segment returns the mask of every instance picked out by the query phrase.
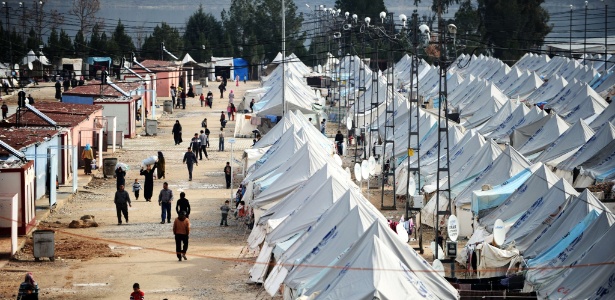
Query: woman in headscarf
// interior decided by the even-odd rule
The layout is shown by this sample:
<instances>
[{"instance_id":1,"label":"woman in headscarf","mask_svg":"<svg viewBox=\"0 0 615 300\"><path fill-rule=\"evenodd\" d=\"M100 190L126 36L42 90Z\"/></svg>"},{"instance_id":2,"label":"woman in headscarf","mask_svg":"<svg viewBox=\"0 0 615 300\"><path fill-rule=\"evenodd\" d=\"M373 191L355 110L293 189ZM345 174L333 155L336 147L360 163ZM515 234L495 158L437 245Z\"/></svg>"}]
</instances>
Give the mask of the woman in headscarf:
<instances>
[{"instance_id":1,"label":"woman in headscarf","mask_svg":"<svg viewBox=\"0 0 615 300\"><path fill-rule=\"evenodd\" d=\"M34 280L32 272L27 272L24 280L25 281L20 284L18 295L18 299L38 299L39 289L37 282Z\"/></svg>"},{"instance_id":2,"label":"woman in headscarf","mask_svg":"<svg viewBox=\"0 0 615 300\"><path fill-rule=\"evenodd\" d=\"M176 120L176 122L173 127L172 132L174 137L175 145L179 145L182 141L181 135L182 133L182 127L178 120Z\"/></svg>"},{"instance_id":3,"label":"woman in headscarf","mask_svg":"<svg viewBox=\"0 0 615 300\"><path fill-rule=\"evenodd\" d=\"M236 108L234 104L235 103L232 103L230 104L231 108L231 121L234 121L235 120Z\"/></svg>"},{"instance_id":4,"label":"woman in headscarf","mask_svg":"<svg viewBox=\"0 0 615 300\"><path fill-rule=\"evenodd\" d=\"M157 174L157 178L160 179L165 178L165 159L162 152L158 150Z\"/></svg>"},{"instance_id":5,"label":"woman in headscarf","mask_svg":"<svg viewBox=\"0 0 615 300\"><path fill-rule=\"evenodd\" d=\"M228 96L229 96L229 103L231 103L231 105L234 101L234 94L233 90L231 90Z\"/></svg>"},{"instance_id":6,"label":"woman in headscarf","mask_svg":"<svg viewBox=\"0 0 615 300\"><path fill-rule=\"evenodd\" d=\"M123 167L119 166L115 171L116 177L116 186L117 190L120 190L120 186L123 185L125 186L125 181L126 171L121 168Z\"/></svg>"},{"instance_id":7,"label":"woman in headscarf","mask_svg":"<svg viewBox=\"0 0 615 300\"><path fill-rule=\"evenodd\" d=\"M91 173L91 164L94 157L93 155L93 151L91 148L90 144L86 144L85 148L82 152L82 158L84 161L85 167L84 165L84 170L86 175L90 175Z\"/></svg>"},{"instance_id":8,"label":"woman in headscarf","mask_svg":"<svg viewBox=\"0 0 615 300\"><path fill-rule=\"evenodd\" d=\"M145 176L144 185L144 197L147 202L151 202L151 199L153 194L154 176L157 166L155 163L153 169L151 165L147 165L146 169L141 169L140 171L140 175Z\"/></svg>"}]
</instances>

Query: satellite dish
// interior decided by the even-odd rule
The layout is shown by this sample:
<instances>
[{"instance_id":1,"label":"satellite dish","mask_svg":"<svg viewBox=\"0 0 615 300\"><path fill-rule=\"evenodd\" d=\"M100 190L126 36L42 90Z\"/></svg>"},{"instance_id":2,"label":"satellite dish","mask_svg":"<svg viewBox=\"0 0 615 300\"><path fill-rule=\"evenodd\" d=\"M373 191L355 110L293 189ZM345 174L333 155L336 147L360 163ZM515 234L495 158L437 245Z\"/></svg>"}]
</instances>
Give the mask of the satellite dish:
<instances>
[{"instance_id":1,"label":"satellite dish","mask_svg":"<svg viewBox=\"0 0 615 300\"><path fill-rule=\"evenodd\" d=\"M437 244L438 250L438 255L437 259L441 259L439 260L445 259L445 255L443 249L438 245ZM430 245L430 249L431 249L433 254L435 254L436 245L435 241L432 241Z\"/></svg>"},{"instance_id":2,"label":"satellite dish","mask_svg":"<svg viewBox=\"0 0 615 300\"><path fill-rule=\"evenodd\" d=\"M361 167L359 163L356 163L354 166L354 172L355 178L357 181L361 181L362 180Z\"/></svg>"},{"instance_id":3,"label":"satellite dish","mask_svg":"<svg viewBox=\"0 0 615 300\"><path fill-rule=\"evenodd\" d=\"M376 161L374 157L372 156L370 156L370 158L368 160L370 171L370 175L375 175L376 173Z\"/></svg>"},{"instance_id":4,"label":"satellite dish","mask_svg":"<svg viewBox=\"0 0 615 300\"><path fill-rule=\"evenodd\" d=\"M402 223L398 223L396 227L397 236L403 243L407 243L409 239L409 236L407 232Z\"/></svg>"},{"instance_id":5,"label":"satellite dish","mask_svg":"<svg viewBox=\"0 0 615 300\"><path fill-rule=\"evenodd\" d=\"M342 162L343 163L341 158L338 154L334 154L333 159L334 157L335 162L340 166L342 166Z\"/></svg>"},{"instance_id":6,"label":"satellite dish","mask_svg":"<svg viewBox=\"0 0 615 300\"><path fill-rule=\"evenodd\" d=\"M436 274L438 274L443 277L445 276L444 267L442 263L439 259L435 259L432 264L433 269L438 273Z\"/></svg>"},{"instance_id":7,"label":"satellite dish","mask_svg":"<svg viewBox=\"0 0 615 300\"><path fill-rule=\"evenodd\" d=\"M14 70L19 70L19 64L15 64L14 66Z\"/></svg>"},{"instance_id":8,"label":"satellite dish","mask_svg":"<svg viewBox=\"0 0 615 300\"><path fill-rule=\"evenodd\" d=\"M414 178L412 175L408 175L408 192L409 196L415 196L416 192L416 183Z\"/></svg>"},{"instance_id":9,"label":"satellite dish","mask_svg":"<svg viewBox=\"0 0 615 300\"><path fill-rule=\"evenodd\" d=\"M368 179L370 175L369 164L367 160L363 160L361 164L361 170L362 178L364 179Z\"/></svg>"},{"instance_id":10,"label":"satellite dish","mask_svg":"<svg viewBox=\"0 0 615 300\"><path fill-rule=\"evenodd\" d=\"M503 222L501 219L497 219L494 224L493 231L493 239L496 245L500 246L504 243L505 239L505 227Z\"/></svg>"},{"instance_id":11,"label":"satellite dish","mask_svg":"<svg viewBox=\"0 0 615 300\"><path fill-rule=\"evenodd\" d=\"M28 68L29 70L33 70L33 66L32 62L28 62Z\"/></svg>"},{"instance_id":12,"label":"satellite dish","mask_svg":"<svg viewBox=\"0 0 615 300\"><path fill-rule=\"evenodd\" d=\"M348 166L347 168L346 166L345 170L348 176L348 179L351 180L352 176L351 177L351 172Z\"/></svg>"},{"instance_id":13,"label":"satellite dish","mask_svg":"<svg viewBox=\"0 0 615 300\"><path fill-rule=\"evenodd\" d=\"M453 242L457 241L459 234L458 218L454 215L450 215L448 219L447 231L449 237Z\"/></svg>"},{"instance_id":14,"label":"satellite dish","mask_svg":"<svg viewBox=\"0 0 615 300\"><path fill-rule=\"evenodd\" d=\"M352 129L352 118L349 116L348 116L346 121L346 125L348 130Z\"/></svg>"}]
</instances>

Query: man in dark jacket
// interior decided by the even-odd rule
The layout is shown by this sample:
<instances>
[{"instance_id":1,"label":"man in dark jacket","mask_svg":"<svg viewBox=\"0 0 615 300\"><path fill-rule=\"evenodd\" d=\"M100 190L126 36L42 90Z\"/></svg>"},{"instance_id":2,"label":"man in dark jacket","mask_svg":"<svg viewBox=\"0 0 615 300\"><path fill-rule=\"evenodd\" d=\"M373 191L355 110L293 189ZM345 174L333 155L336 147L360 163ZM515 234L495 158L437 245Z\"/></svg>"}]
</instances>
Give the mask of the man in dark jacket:
<instances>
[{"instance_id":1,"label":"man in dark jacket","mask_svg":"<svg viewBox=\"0 0 615 300\"><path fill-rule=\"evenodd\" d=\"M181 211L185 212L186 217L189 218L189 215L191 210L190 205L188 199L185 198L185 193L183 192L180 193L180 197L177 201L176 206L176 211L178 215Z\"/></svg>"},{"instance_id":2,"label":"man in dark jacket","mask_svg":"<svg viewBox=\"0 0 615 300\"><path fill-rule=\"evenodd\" d=\"M195 133L193 138L191 139L191 143L190 145L192 149L192 152L196 155L197 157L200 150L201 144L201 140L199 137L198 133Z\"/></svg>"},{"instance_id":3,"label":"man in dark jacket","mask_svg":"<svg viewBox=\"0 0 615 300\"><path fill-rule=\"evenodd\" d=\"M116 191L114 199L114 202L116 206L117 217L118 221L118 225L122 224L121 214L122 216L122 213L125 219L126 223L128 223L128 207L130 206L131 208L131 201L129 195L129 193L124 189L124 185L120 185L120 189Z\"/></svg>"},{"instance_id":4,"label":"man in dark jacket","mask_svg":"<svg viewBox=\"0 0 615 300\"><path fill-rule=\"evenodd\" d=\"M344 137L342 133L338 130L336 135L335 137L335 141L337 148L337 152L340 157L343 153L343 149Z\"/></svg>"},{"instance_id":5,"label":"man in dark jacket","mask_svg":"<svg viewBox=\"0 0 615 300\"><path fill-rule=\"evenodd\" d=\"M225 167L224 170L225 177L226 181L226 187L228 190L231 186L231 177L232 169L230 165L230 162L227 162Z\"/></svg>"},{"instance_id":6,"label":"man in dark jacket","mask_svg":"<svg viewBox=\"0 0 615 300\"><path fill-rule=\"evenodd\" d=\"M192 181L192 178L193 164L196 164L198 167L198 162L196 157L194 153L190 150L193 150L189 147L188 147L183 159L183 163L186 163L188 169L189 175L189 181Z\"/></svg>"}]
</instances>

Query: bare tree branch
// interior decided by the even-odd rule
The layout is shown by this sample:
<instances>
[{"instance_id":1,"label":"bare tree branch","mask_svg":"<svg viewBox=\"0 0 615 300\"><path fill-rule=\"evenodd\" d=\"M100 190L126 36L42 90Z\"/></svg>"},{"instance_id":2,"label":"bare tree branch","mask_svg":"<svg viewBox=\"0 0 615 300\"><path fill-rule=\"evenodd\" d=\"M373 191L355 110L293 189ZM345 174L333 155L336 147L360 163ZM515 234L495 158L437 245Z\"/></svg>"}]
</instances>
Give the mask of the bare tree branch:
<instances>
[{"instance_id":1,"label":"bare tree branch","mask_svg":"<svg viewBox=\"0 0 615 300\"><path fill-rule=\"evenodd\" d=\"M71 9L70 9L69 13L77 18L81 29L84 33L89 31L94 24L98 21L96 15L100 9L100 0L73 0L73 4Z\"/></svg>"}]
</instances>

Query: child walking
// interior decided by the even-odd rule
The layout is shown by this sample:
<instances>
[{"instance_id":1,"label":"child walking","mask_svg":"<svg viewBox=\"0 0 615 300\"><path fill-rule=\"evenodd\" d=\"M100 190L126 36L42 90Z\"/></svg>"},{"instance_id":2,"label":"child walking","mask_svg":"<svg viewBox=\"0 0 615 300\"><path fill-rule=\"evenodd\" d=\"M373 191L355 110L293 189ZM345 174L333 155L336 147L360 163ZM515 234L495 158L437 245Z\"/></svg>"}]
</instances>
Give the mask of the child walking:
<instances>
[{"instance_id":1,"label":"child walking","mask_svg":"<svg viewBox=\"0 0 615 300\"><path fill-rule=\"evenodd\" d=\"M134 283L133 286L133 291L130 296L130 300L143 300L144 298L144 292L140 290L140 288L139 283Z\"/></svg>"},{"instance_id":2,"label":"child walking","mask_svg":"<svg viewBox=\"0 0 615 300\"><path fill-rule=\"evenodd\" d=\"M139 198L139 191L142 190L141 184L139 182L136 178L133 184L133 190L135 197L136 200L140 199Z\"/></svg>"},{"instance_id":3,"label":"child walking","mask_svg":"<svg viewBox=\"0 0 615 300\"><path fill-rule=\"evenodd\" d=\"M228 226L227 221L228 214L230 210L229 203L229 202L227 199L224 203L224 205L220 207L221 213L221 219L220 226Z\"/></svg>"}]
</instances>

